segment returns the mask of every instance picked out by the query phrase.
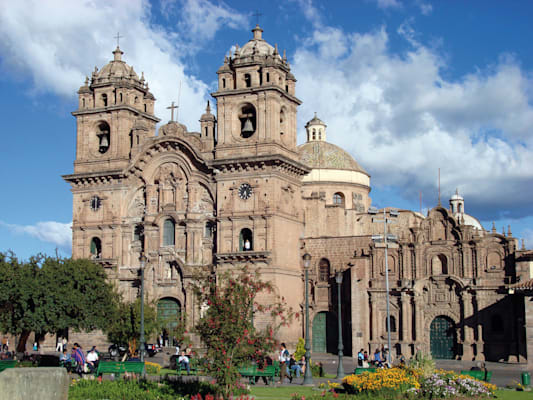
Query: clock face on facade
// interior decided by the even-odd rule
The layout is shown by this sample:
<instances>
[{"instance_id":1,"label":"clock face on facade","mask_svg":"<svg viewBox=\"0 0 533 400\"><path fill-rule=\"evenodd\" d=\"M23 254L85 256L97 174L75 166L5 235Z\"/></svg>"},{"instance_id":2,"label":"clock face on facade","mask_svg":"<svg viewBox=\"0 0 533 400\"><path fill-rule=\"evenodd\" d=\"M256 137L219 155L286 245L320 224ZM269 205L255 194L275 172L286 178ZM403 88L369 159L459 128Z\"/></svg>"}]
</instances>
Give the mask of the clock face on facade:
<instances>
[{"instance_id":1,"label":"clock face on facade","mask_svg":"<svg viewBox=\"0 0 533 400\"><path fill-rule=\"evenodd\" d=\"M100 208L101 204L101 199L97 196L93 196L90 201L90 207L93 211L97 211Z\"/></svg>"},{"instance_id":2,"label":"clock face on facade","mask_svg":"<svg viewBox=\"0 0 533 400\"><path fill-rule=\"evenodd\" d=\"M239 197L244 200L246 200L250 198L252 194L253 193L252 188L248 183L244 183L242 184L241 184L238 190Z\"/></svg>"}]
</instances>

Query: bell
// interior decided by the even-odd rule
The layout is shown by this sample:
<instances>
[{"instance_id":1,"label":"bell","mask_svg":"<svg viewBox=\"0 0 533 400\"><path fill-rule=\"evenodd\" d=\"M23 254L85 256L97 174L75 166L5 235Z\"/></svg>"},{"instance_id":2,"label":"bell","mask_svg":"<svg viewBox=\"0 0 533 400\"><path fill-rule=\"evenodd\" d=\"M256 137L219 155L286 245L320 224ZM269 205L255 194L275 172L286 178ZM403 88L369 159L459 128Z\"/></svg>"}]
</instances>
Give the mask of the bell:
<instances>
[{"instance_id":1,"label":"bell","mask_svg":"<svg viewBox=\"0 0 533 400\"><path fill-rule=\"evenodd\" d=\"M100 136L100 147L107 148L109 147L109 139L107 134L103 134L101 135Z\"/></svg>"},{"instance_id":2,"label":"bell","mask_svg":"<svg viewBox=\"0 0 533 400\"><path fill-rule=\"evenodd\" d=\"M244 124L242 131L243 134L252 134L254 131L252 123L250 119L251 118L247 118Z\"/></svg>"}]
</instances>

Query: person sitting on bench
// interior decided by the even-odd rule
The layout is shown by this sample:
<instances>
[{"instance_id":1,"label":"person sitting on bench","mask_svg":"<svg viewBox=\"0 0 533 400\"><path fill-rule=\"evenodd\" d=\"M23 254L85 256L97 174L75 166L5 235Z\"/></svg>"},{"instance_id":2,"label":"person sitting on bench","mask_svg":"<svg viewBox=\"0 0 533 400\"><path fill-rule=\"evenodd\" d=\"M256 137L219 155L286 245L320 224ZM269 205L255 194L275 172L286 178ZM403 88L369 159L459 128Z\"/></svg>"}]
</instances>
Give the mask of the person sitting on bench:
<instances>
[{"instance_id":1,"label":"person sitting on bench","mask_svg":"<svg viewBox=\"0 0 533 400\"><path fill-rule=\"evenodd\" d=\"M181 355L179 356L178 361L181 370L182 369L186 369L188 375L189 373L190 375L190 362L188 357L186 356L184 351L181 351Z\"/></svg>"}]
</instances>

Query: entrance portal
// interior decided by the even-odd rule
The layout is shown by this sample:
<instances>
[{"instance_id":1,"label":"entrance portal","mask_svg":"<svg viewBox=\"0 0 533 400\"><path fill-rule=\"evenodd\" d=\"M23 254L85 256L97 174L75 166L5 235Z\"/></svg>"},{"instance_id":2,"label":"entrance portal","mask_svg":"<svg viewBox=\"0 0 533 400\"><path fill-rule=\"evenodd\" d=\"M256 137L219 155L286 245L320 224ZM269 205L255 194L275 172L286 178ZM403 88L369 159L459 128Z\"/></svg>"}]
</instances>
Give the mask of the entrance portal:
<instances>
[{"instance_id":1,"label":"entrance portal","mask_svg":"<svg viewBox=\"0 0 533 400\"><path fill-rule=\"evenodd\" d=\"M336 316L329 312L320 312L313 318L312 335L312 351L320 353L337 353L338 349L338 332Z\"/></svg>"},{"instance_id":2,"label":"entrance portal","mask_svg":"<svg viewBox=\"0 0 533 400\"><path fill-rule=\"evenodd\" d=\"M455 325L450 318L443 316L437 316L432 322L430 326L430 346L432 357L435 359L455 359L457 344Z\"/></svg>"},{"instance_id":3,"label":"entrance portal","mask_svg":"<svg viewBox=\"0 0 533 400\"><path fill-rule=\"evenodd\" d=\"M171 328L175 328L178 324L179 316L181 309L179 302L175 299L166 297L159 300L157 304L157 314L159 319L163 321L165 325Z\"/></svg>"}]
</instances>

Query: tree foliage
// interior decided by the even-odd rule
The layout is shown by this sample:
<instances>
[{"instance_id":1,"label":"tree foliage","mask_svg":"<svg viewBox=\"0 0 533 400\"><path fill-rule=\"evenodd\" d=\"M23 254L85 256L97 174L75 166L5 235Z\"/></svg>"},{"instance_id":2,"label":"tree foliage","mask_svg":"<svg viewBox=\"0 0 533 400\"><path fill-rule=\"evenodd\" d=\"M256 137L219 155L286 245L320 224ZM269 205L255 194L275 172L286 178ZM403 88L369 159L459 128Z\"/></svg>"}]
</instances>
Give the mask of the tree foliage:
<instances>
[{"instance_id":1,"label":"tree foliage","mask_svg":"<svg viewBox=\"0 0 533 400\"><path fill-rule=\"evenodd\" d=\"M107 281L103 267L88 260L75 260L37 255L24 262L19 261L13 254L0 253L0 311L0 331L24 337L32 331L40 334L55 333L67 328L77 330L105 329L109 322L109 316L115 313L119 297L112 284Z\"/></svg>"},{"instance_id":2,"label":"tree foliage","mask_svg":"<svg viewBox=\"0 0 533 400\"><path fill-rule=\"evenodd\" d=\"M262 358L274 349L276 344L275 333L280 326L288 324L293 316L292 311L279 301L275 301L268 305L260 304L254 300L262 292L272 293L273 287L270 282L262 282L258 270L252 272L245 267L234 273L226 272L218 275L215 280L213 276L198 276L193 287L200 304L208 305L207 310L197 324L196 329L207 349L208 367L209 376L215 377L220 393L228 399L239 376L238 369L242 365ZM259 314L268 316L272 323L267 325L265 329L254 329L251 322L252 311Z\"/></svg>"},{"instance_id":3,"label":"tree foliage","mask_svg":"<svg viewBox=\"0 0 533 400\"><path fill-rule=\"evenodd\" d=\"M123 344L128 344L131 352L136 349L136 345L140 338L141 319L140 304L141 306L140 297L134 302L130 303L124 302L120 302L113 317L107 326L106 331L109 339L112 343ZM144 332L146 340L160 328L160 323L157 318L157 312L154 304L145 302L144 309Z\"/></svg>"}]
</instances>

